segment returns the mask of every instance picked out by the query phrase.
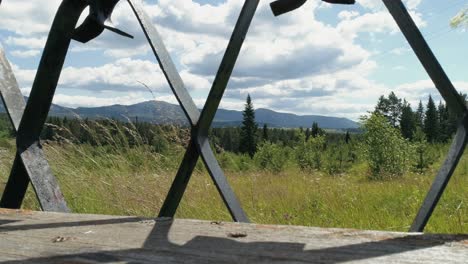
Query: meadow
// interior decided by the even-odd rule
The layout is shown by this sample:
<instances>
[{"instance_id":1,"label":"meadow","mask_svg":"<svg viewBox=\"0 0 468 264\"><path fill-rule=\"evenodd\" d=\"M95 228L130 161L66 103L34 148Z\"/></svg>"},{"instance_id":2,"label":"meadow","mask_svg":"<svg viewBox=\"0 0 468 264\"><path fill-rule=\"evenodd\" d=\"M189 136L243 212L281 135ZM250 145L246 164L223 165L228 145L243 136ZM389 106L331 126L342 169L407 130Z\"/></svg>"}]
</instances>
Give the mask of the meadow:
<instances>
[{"instance_id":1,"label":"meadow","mask_svg":"<svg viewBox=\"0 0 468 264\"><path fill-rule=\"evenodd\" d=\"M344 170L330 170L325 156L323 169L303 168L297 165L293 147L281 147L281 167L270 167L259 158L252 159L248 156L225 151L217 153L218 159L230 183L251 221L264 224L277 224L401 231L407 231L432 182L449 147L449 143L431 145L431 155L435 160L423 170L409 170L400 176L378 179L369 179L369 164L361 157L349 163ZM163 202L184 153L184 143L175 142L166 136L170 145L161 151L145 143L128 145L111 136L106 144L77 143L70 140L43 141L43 148L64 193L67 203L73 212L120 215L156 216ZM427 232L446 233L468 233L468 154L465 153L426 229ZM202 163L199 162L175 217L227 221L232 221ZM14 138L3 136L0 140L0 193L3 188L9 174L15 152ZM23 208L39 210L33 190L29 189ZM275 159L267 155L267 159Z\"/></svg>"}]
</instances>

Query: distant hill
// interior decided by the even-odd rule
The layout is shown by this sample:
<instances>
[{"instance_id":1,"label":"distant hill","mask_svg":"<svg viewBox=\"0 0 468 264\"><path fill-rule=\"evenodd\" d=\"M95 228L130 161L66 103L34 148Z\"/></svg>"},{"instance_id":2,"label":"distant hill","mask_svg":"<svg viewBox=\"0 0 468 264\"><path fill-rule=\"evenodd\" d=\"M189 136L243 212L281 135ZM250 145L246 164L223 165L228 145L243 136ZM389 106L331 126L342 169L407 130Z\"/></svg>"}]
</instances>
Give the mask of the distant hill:
<instances>
[{"instance_id":1,"label":"distant hill","mask_svg":"<svg viewBox=\"0 0 468 264\"><path fill-rule=\"evenodd\" d=\"M139 121L157 124L178 124L183 125L188 124L180 106L162 101L148 101L131 105L115 105L99 107L79 107L74 109L57 105L52 106L50 116L71 117L78 115L83 118L89 118L93 119L100 118L113 118L124 121L134 121L137 117ZM266 123L271 127L295 128L298 127L310 127L313 122L317 122L320 127L328 129L344 129L357 128L358 124L351 120L344 118L313 115L298 115L278 112L267 109L260 108L255 111L257 123L262 125ZM216 114L213 125L218 127L223 126L239 126L242 121L242 111L219 109ZM3 104L0 104L0 112L5 112Z\"/></svg>"}]
</instances>

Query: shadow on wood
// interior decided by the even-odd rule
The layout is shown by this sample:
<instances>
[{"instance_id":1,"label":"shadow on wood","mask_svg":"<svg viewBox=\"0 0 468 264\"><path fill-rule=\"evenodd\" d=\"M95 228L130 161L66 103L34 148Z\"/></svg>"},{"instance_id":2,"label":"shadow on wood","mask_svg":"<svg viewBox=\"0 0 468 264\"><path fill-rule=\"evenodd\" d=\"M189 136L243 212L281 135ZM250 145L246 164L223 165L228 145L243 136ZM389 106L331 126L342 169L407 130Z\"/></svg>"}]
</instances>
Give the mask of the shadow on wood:
<instances>
[{"instance_id":1,"label":"shadow on wood","mask_svg":"<svg viewBox=\"0 0 468 264\"><path fill-rule=\"evenodd\" d=\"M437 263L443 262L462 263L468 254L468 235L441 235L364 231L345 229L327 229L304 227L262 225L213 222L164 218L154 220L132 217L122 217L41 213L32 212L29 216L0 213L0 259L6 263L108 263L118 262L137 263L282 263L286 262L303 263L338 263L350 261L408 263L412 262ZM8 247L15 248L22 243L28 245L28 251L8 252Z\"/></svg>"}]
</instances>

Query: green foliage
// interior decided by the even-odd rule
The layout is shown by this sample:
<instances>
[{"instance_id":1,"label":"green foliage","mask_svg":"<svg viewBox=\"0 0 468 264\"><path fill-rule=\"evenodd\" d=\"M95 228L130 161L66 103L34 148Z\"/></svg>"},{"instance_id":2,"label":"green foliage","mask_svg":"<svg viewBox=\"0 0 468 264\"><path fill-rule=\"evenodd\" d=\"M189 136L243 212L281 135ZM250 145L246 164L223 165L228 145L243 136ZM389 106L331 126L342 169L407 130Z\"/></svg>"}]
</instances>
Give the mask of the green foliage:
<instances>
[{"instance_id":1,"label":"green foliage","mask_svg":"<svg viewBox=\"0 0 468 264\"><path fill-rule=\"evenodd\" d=\"M8 117L5 113L0 113L0 137L3 138L8 138L14 136L15 133L12 126L10 121Z\"/></svg>"},{"instance_id":2,"label":"green foliage","mask_svg":"<svg viewBox=\"0 0 468 264\"><path fill-rule=\"evenodd\" d=\"M239 149L241 153L247 153L252 159L254 156L256 151L257 145L257 131L258 127L255 121L255 113L251 99L250 95L248 95L243 113L243 120L241 130L240 144Z\"/></svg>"},{"instance_id":3,"label":"green foliage","mask_svg":"<svg viewBox=\"0 0 468 264\"><path fill-rule=\"evenodd\" d=\"M402 100L397 97L393 91L387 96L389 97L386 97L382 95L379 99L376 107L374 112L382 115L386 117L391 124L392 126L396 127L398 124L401 118L403 105L402 104Z\"/></svg>"},{"instance_id":4,"label":"green foliage","mask_svg":"<svg viewBox=\"0 0 468 264\"><path fill-rule=\"evenodd\" d=\"M316 137L321 135L325 135L325 131L319 127L318 123L317 122L313 122L311 132L311 136L315 138Z\"/></svg>"},{"instance_id":5,"label":"green foliage","mask_svg":"<svg viewBox=\"0 0 468 264\"><path fill-rule=\"evenodd\" d=\"M337 142L327 142L327 146L326 150L324 154L324 167L325 171L330 175L340 175L349 171L353 165L357 163L359 159L358 158L360 155L359 150L358 143L352 143L344 144L341 141Z\"/></svg>"},{"instance_id":6,"label":"green foliage","mask_svg":"<svg viewBox=\"0 0 468 264\"><path fill-rule=\"evenodd\" d=\"M451 19L450 24L452 28L463 27L461 26L468 27L468 8L463 8L458 14Z\"/></svg>"},{"instance_id":7,"label":"green foliage","mask_svg":"<svg viewBox=\"0 0 468 264\"><path fill-rule=\"evenodd\" d=\"M254 159L259 168L277 173L283 170L288 160L289 153L283 149L286 149L276 144L268 142L263 142L259 147L256 154Z\"/></svg>"},{"instance_id":8,"label":"green foliage","mask_svg":"<svg viewBox=\"0 0 468 264\"><path fill-rule=\"evenodd\" d=\"M392 126L384 116L378 113L374 113L369 117L362 118L362 122L365 130L364 137L364 153L370 169L370 179L384 179L402 175L409 170L410 160L413 154L413 149L410 143L401 136L400 131Z\"/></svg>"},{"instance_id":9,"label":"green foliage","mask_svg":"<svg viewBox=\"0 0 468 264\"><path fill-rule=\"evenodd\" d=\"M425 116L424 111L424 107L421 100L420 99L418 106L416 113L415 112L416 126L423 128L424 126L424 122Z\"/></svg>"},{"instance_id":10,"label":"green foliage","mask_svg":"<svg viewBox=\"0 0 468 264\"><path fill-rule=\"evenodd\" d=\"M415 132L413 136L413 141L415 149L416 156L415 157L414 168L421 173L427 168L429 167L430 163L430 158L428 155L428 145L425 134L422 130L422 129L418 127Z\"/></svg>"},{"instance_id":11,"label":"green foliage","mask_svg":"<svg viewBox=\"0 0 468 264\"><path fill-rule=\"evenodd\" d=\"M345 138L345 143L348 144L351 142L351 137L349 131L346 131Z\"/></svg>"},{"instance_id":12,"label":"green foliage","mask_svg":"<svg viewBox=\"0 0 468 264\"><path fill-rule=\"evenodd\" d=\"M439 137L439 119L437 110L434 102L431 95L429 98L425 115L426 117L424 121L424 130L426 134L427 140L432 143L436 142Z\"/></svg>"},{"instance_id":13,"label":"green foliage","mask_svg":"<svg viewBox=\"0 0 468 264\"><path fill-rule=\"evenodd\" d=\"M268 141L269 139L268 132L268 128L267 124L264 124L262 131L262 140L264 141Z\"/></svg>"},{"instance_id":14,"label":"green foliage","mask_svg":"<svg viewBox=\"0 0 468 264\"><path fill-rule=\"evenodd\" d=\"M400 129L403 137L407 139L412 139L413 134L416 128L416 117L412 110L412 109L409 103L405 100L404 101L402 107L402 111L400 123Z\"/></svg>"},{"instance_id":15,"label":"green foliage","mask_svg":"<svg viewBox=\"0 0 468 264\"><path fill-rule=\"evenodd\" d=\"M358 134L353 134L349 144L345 144L345 134L329 133L322 137L322 143L305 139L305 135L297 129L280 129L272 128L268 130L272 142L264 151L262 144L253 160L247 155L241 155L221 149L216 155L225 174L250 219L256 223L287 224L328 227L341 227L406 231L419 207L448 148L448 144L426 143L425 158L427 168L420 174L408 172L387 182L364 180L363 176L368 171L367 158L362 160L359 145L365 138ZM159 211L182 159L190 132L187 128L139 123L122 123L106 120L99 121L63 119L58 119L49 123L54 137L43 143L44 150L63 191L67 202L73 212L140 216L151 217ZM448 233L468 233L466 206L468 199L468 155L465 153L427 228L427 232ZM176 216L182 218L231 220L227 210L202 163L198 163ZM6 182L16 152L14 138L4 136L0 141L0 192ZM309 154L319 154L321 161L320 170L300 170L295 159L302 145L308 145ZM230 133L233 139L232 144L237 144L240 128L215 128L210 136L222 145ZM30 188L25 201L24 208L40 209ZM277 162L269 164L269 156L285 162L280 171L276 168ZM166 150L161 152L153 145L163 140L167 146ZM264 169L258 169L260 160L264 160ZM324 177L324 174L341 175L340 177ZM412 141L420 140L417 135Z\"/></svg>"},{"instance_id":16,"label":"green foliage","mask_svg":"<svg viewBox=\"0 0 468 264\"><path fill-rule=\"evenodd\" d=\"M425 110L421 100L415 113L409 104L404 98L403 101L392 92L388 97L381 96L378 101L374 112L382 115L386 117L392 126L399 128L404 138L411 140L414 133L415 133L416 127L421 127L426 135L427 141L434 143L447 142L455 132L458 121L459 118L454 114L452 114L446 105L441 102L437 108L431 96L429 96L426 109ZM463 98L466 95L460 94Z\"/></svg>"},{"instance_id":17,"label":"green foliage","mask_svg":"<svg viewBox=\"0 0 468 264\"><path fill-rule=\"evenodd\" d=\"M321 170L323 163L322 157L322 153L325 149L326 140L325 142L325 136L319 135L316 138L312 137L308 139L310 140L305 141L300 145L296 149L296 161L298 165L302 170L307 170L314 169Z\"/></svg>"}]
</instances>

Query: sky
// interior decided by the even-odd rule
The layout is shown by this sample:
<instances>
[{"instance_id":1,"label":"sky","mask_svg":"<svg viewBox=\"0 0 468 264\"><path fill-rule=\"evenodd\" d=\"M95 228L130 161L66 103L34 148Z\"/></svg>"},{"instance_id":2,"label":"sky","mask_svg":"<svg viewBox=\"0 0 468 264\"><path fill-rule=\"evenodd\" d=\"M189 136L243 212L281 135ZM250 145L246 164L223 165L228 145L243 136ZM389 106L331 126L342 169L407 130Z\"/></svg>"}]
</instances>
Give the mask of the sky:
<instances>
[{"instance_id":1,"label":"sky","mask_svg":"<svg viewBox=\"0 0 468 264\"><path fill-rule=\"evenodd\" d=\"M433 84L380 0L357 0L356 5L330 5L317 0L310 0L300 9L276 18L269 8L270 1L261 0L220 107L235 110L243 110L247 94L251 95L255 108L267 108L282 112L345 117L356 120L374 107L379 96L394 91L399 97L405 98L415 109L419 100L425 101L430 93L437 100L442 100ZM112 24L136 37L128 39L107 31L97 38L85 44L72 42L54 99L54 103L70 107L91 107L118 104L127 105L150 100L157 100L177 103L140 28L126 1L120 1L113 13ZM199 108L203 106L244 1L238 0L144 0L146 11L161 34L187 88ZM60 0L3 0L0 9L0 42L12 64L22 92L28 96L52 21ZM452 29L449 25L450 18L468 4L468 0L405 0L404 2L457 90L468 93L468 33L466 29ZM86 9L81 20L87 15Z\"/></svg>"}]
</instances>

